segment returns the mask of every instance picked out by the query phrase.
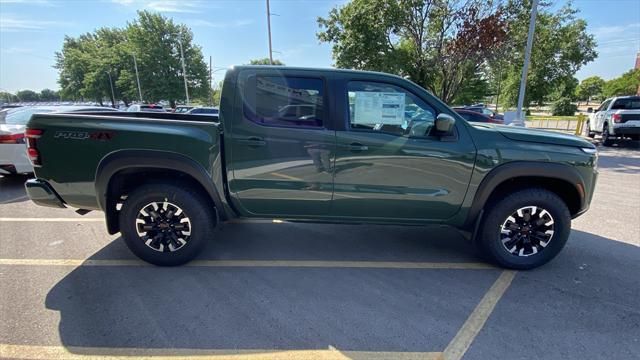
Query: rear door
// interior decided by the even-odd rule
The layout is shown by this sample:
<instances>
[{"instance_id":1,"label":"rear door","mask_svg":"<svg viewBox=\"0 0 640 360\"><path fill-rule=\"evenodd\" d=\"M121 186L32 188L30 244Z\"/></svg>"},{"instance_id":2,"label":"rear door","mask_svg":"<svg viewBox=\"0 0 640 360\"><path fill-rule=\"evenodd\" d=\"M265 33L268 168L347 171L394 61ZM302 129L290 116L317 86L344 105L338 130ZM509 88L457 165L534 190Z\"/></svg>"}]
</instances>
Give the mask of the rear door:
<instances>
[{"instance_id":1,"label":"rear door","mask_svg":"<svg viewBox=\"0 0 640 360\"><path fill-rule=\"evenodd\" d=\"M362 218L386 220L393 219L411 221L440 220L453 216L459 209L465 195L473 169L476 149L463 123L457 123L455 136L444 138L436 137L434 129L436 116L443 110L452 113L439 102L429 103L426 95L418 95L421 89L404 87L402 79L390 79L389 82L381 81L354 80L346 82L342 90L342 96L346 104L343 119L343 127L336 132L337 139L334 190L331 214L342 218Z\"/></svg>"},{"instance_id":2,"label":"rear door","mask_svg":"<svg viewBox=\"0 0 640 360\"><path fill-rule=\"evenodd\" d=\"M333 189L332 165L335 149L335 130L329 130L328 121L327 80L315 72L301 71L245 70L239 74L231 131L225 134L225 139L231 142L231 149L229 189L242 211L249 214L265 216L311 217L328 215Z\"/></svg>"}]
</instances>

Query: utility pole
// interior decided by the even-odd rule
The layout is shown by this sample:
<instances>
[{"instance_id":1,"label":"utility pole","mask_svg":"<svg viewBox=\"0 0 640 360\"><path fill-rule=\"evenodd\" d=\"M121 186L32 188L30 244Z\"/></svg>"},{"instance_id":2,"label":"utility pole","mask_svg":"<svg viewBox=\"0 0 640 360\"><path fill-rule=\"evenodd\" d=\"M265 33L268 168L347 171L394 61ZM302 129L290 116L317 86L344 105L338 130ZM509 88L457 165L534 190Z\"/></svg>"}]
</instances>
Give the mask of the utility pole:
<instances>
[{"instance_id":1,"label":"utility pole","mask_svg":"<svg viewBox=\"0 0 640 360\"><path fill-rule=\"evenodd\" d=\"M109 71L107 71L107 74L109 78L109 80L112 96L112 107L115 108L116 108L115 103L115 98L114 89L113 85L112 78Z\"/></svg>"},{"instance_id":2,"label":"utility pole","mask_svg":"<svg viewBox=\"0 0 640 360\"><path fill-rule=\"evenodd\" d=\"M532 5L530 21L524 61L521 80L520 85L518 102L516 114L516 121L520 124L524 125L524 118L523 109L527 75L532 45L533 38L535 30L536 17L537 13L538 0L532 0Z\"/></svg>"},{"instance_id":3,"label":"utility pole","mask_svg":"<svg viewBox=\"0 0 640 360\"><path fill-rule=\"evenodd\" d=\"M133 58L134 62L135 71L136 75L137 84L139 95L139 99L141 103L143 102L141 88L138 71L137 62L136 58L135 53L132 53Z\"/></svg>"},{"instance_id":4,"label":"utility pole","mask_svg":"<svg viewBox=\"0 0 640 360\"><path fill-rule=\"evenodd\" d=\"M209 89L208 93L209 95L209 99L208 103L211 107L213 104L212 77L212 56L210 56L209 67Z\"/></svg>"},{"instance_id":5,"label":"utility pole","mask_svg":"<svg viewBox=\"0 0 640 360\"><path fill-rule=\"evenodd\" d=\"M273 65L272 47L271 34L270 15L271 17L270 11L269 0L266 0L267 19L268 31L269 54L269 56L270 65Z\"/></svg>"},{"instance_id":6,"label":"utility pole","mask_svg":"<svg viewBox=\"0 0 640 360\"><path fill-rule=\"evenodd\" d=\"M184 57L182 43L182 39L180 39L179 43L180 49L181 59L183 74L185 91L186 99L186 105L189 105L190 101L189 98L187 82L186 70Z\"/></svg>"}]
</instances>

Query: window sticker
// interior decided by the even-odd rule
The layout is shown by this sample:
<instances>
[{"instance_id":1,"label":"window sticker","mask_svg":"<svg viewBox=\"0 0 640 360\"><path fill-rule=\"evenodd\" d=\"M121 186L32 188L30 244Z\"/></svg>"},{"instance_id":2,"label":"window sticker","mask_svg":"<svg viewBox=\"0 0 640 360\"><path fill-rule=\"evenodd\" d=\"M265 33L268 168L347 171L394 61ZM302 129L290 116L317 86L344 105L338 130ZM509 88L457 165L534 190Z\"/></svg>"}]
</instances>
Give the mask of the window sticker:
<instances>
[{"instance_id":1,"label":"window sticker","mask_svg":"<svg viewBox=\"0 0 640 360\"><path fill-rule=\"evenodd\" d=\"M352 120L352 124L371 124L394 125L402 125L404 120L405 106L405 93L391 92L379 92L355 91L355 98L354 117Z\"/></svg>"}]
</instances>

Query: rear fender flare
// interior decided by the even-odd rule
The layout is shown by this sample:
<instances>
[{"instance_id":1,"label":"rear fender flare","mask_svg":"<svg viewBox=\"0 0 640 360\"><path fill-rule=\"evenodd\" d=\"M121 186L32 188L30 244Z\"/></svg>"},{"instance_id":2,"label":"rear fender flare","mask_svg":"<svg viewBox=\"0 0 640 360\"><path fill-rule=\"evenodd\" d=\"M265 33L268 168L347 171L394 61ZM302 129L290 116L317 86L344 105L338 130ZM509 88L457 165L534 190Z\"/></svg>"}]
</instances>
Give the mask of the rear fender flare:
<instances>
[{"instance_id":1,"label":"rear fender flare","mask_svg":"<svg viewBox=\"0 0 640 360\"><path fill-rule=\"evenodd\" d=\"M106 155L100 162L97 168L95 178L95 187L98 205L105 213L108 231L111 235L118 231L117 217L115 209L110 208L108 202L108 192L111 179L119 171L132 168L151 169L163 169L183 172L197 181L206 191L215 205L217 216L222 219L227 219L219 192L214 183L210 174L196 161L186 156L172 152L157 150L119 150Z\"/></svg>"}]
</instances>

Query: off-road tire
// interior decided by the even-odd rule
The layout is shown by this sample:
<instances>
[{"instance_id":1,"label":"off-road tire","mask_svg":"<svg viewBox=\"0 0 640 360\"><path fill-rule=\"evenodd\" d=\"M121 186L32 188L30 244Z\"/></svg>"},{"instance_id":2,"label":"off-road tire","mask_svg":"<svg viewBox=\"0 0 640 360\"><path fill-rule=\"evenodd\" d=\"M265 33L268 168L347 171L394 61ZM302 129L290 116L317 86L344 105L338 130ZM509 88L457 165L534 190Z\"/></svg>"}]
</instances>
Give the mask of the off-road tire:
<instances>
[{"instance_id":1,"label":"off-road tire","mask_svg":"<svg viewBox=\"0 0 640 360\"><path fill-rule=\"evenodd\" d=\"M608 126L606 123L603 127L602 138L602 145L607 147L612 146L614 142L609 133Z\"/></svg>"},{"instance_id":2,"label":"off-road tire","mask_svg":"<svg viewBox=\"0 0 640 360\"><path fill-rule=\"evenodd\" d=\"M569 210L562 199L554 193L542 188L531 188L517 191L501 199L495 199L485 208L486 212L476 244L478 248L488 260L506 268L523 270L536 268L552 260L562 249L565 245L571 230L571 218ZM545 247L532 254L523 256L510 252L503 243L504 237L509 237L501 231L512 214L525 207L536 207L539 215L544 209L553 221L553 232Z\"/></svg>"},{"instance_id":3,"label":"off-road tire","mask_svg":"<svg viewBox=\"0 0 640 360\"><path fill-rule=\"evenodd\" d=\"M596 134L596 133L592 131L590 125L590 121L587 121L585 124L585 131L586 135L590 138L594 138Z\"/></svg>"},{"instance_id":4,"label":"off-road tire","mask_svg":"<svg viewBox=\"0 0 640 360\"><path fill-rule=\"evenodd\" d=\"M141 186L130 193L122 206L119 219L121 232L128 248L141 259L152 264L163 266L174 266L184 264L197 256L212 236L216 224L215 211L204 195L184 184L177 182L169 182ZM186 217L189 224L188 237L181 235L184 243L174 251L170 251L169 247L164 245L160 251L145 243L146 239L139 234L140 229L137 221L146 207L154 203L158 204L163 211L162 207L165 202L171 204L173 209L180 208L182 220ZM175 219L174 215L168 221ZM163 229L168 229L166 224Z\"/></svg>"}]
</instances>

